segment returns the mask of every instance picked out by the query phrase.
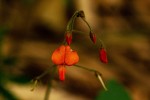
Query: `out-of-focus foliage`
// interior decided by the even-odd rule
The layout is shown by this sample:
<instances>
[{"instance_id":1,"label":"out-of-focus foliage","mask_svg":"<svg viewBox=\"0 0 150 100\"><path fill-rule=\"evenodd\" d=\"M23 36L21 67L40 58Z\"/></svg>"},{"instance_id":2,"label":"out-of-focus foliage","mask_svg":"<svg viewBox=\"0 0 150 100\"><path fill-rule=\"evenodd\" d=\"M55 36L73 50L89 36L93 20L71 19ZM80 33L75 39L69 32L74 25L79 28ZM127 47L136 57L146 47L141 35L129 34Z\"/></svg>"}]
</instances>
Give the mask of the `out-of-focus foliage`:
<instances>
[{"instance_id":1,"label":"out-of-focus foliage","mask_svg":"<svg viewBox=\"0 0 150 100\"><path fill-rule=\"evenodd\" d=\"M108 91L102 90L100 91L96 99L97 100L132 100L129 93L128 93L122 85L113 80L109 80L106 85L108 89Z\"/></svg>"},{"instance_id":2,"label":"out-of-focus foliage","mask_svg":"<svg viewBox=\"0 0 150 100\"><path fill-rule=\"evenodd\" d=\"M79 34L77 33L73 34L72 48L77 50L79 54L80 58L79 63L90 68L95 69L99 71L103 74L105 80L114 79L119 80L120 84L108 82L108 88L112 91L117 91L112 88L115 85L117 89L118 87L122 88L118 91L124 91L124 88L129 90L130 95L133 97L133 100L150 100L150 79L149 81L150 73L150 51L150 39L149 41L150 35L150 12L149 10L150 0L0 0L0 52L0 75L0 86L2 87L0 90L0 98L11 97L13 96L11 90L12 92L21 98L27 98L27 100L33 100L32 97L36 99L40 97L36 93L31 96L22 95L20 94L24 94L17 83L22 83L26 89L28 94L32 94L27 89L25 83L29 83L29 80L35 77L40 74L49 67L51 62L50 57L52 51L63 41L66 25L69 19L76 10L83 10L86 16L86 20L88 21L92 28L94 33L104 42L108 56L108 65L100 64L97 53L97 48L94 48L91 42L87 40L88 34ZM63 89L65 91L63 93L59 93L54 91L52 96L59 97L55 94L61 94L66 93L64 97L60 96L61 100L63 98L67 100L69 95L73 94L75 97L82 96L87 99L88 98L93 100L100 89L101 86L96 79L92 77L91 73L85 72L81 70L77 70L72 67L67 68L67 78L64 83L60 83L56 77L54 79L54 86L56 89ZM88 29L85 24L77 20L81 19L77 19L75 22L74 28L84 31L88 33ZM12 85L12 83L16 83L18 87L13 88L8 88L6 84ZM42 81L44 85L49 78L48 74ZM105 92L99 92L103 95L108 94ZM37 90L39 95L41 94L41 90ZM101 99L106 97L100 96ZM8 97L8 93L12 95ZM10 98L9 100L14 100Z\"/></svg>"},{"instance_id":3,"label":"out-of-focus foliage","mask_svg":"<svg viewBox=\"0 0 150 100\"><path fill-rule=\"evenodd\" d=\"M5 34L8 30L6 27L0 26L0 39L2 43L2 39Z\"/></svg>"},{"instance_id":4,"label":"out-of-focus foliage","mask_svg":"<svg viewBox=\"0 0 150 100\"><path fill-rule=\"evenodd\" d=\"M15 61L13 61L15 60L9 57L4 57L2 53L2 46L4 34L5 36L8 30L6 27L0 27L0 92L5 100L18 100L17 97L14 96L5 86L5 85L9 79L12 75L7 71L5 71L11 67L9 66L13 66Z\"/></svg>"},{"instance_id":5,"label":"out-of-focus foliage","mask_svg":"<svg viewBox=\"0 0 150 100\"><path fill-rule=\"evenodd\" d=\"M13 70L17 61L17 58L10 55L11 56L7 56L3 55L2 51L3 41L4 36L8 35L9 29L6 27L0 27L0 92L2 95L4 100L18 100L18 98L9 91L10 90L6 88L7 83L11 81L13 82L20 83L25 83L29 82L29 78L24 75L16 75L15 72L14 74L12 70Z\"/></svg>"}]
</instances>

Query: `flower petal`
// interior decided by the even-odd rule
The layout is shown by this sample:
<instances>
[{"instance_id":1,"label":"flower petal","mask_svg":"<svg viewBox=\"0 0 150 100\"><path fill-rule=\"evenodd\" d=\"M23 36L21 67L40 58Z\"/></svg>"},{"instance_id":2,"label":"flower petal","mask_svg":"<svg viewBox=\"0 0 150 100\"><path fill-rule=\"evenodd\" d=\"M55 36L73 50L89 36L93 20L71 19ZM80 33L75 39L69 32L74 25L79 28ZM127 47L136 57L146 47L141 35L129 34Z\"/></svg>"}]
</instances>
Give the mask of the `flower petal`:
<instances>
[{"instance_id":1,"label":"flower petal","mask_svg":"<svg viewBox=\"0 0 150 100\"><path fill-rule=\"evenodd\" d=\"M79 57L77 53L77 52L72 50L69 45L65 46L63 45L61 46L53 52L52 56L52 60L54 64L59 65L66 65L70 66L77 63L79 61Z\"/></svg>"},{"instance_id":2,"label":"flower petal","mask_svg":"<svg viewBox=\"0 0 150 100\"><path fill-rule=\"evenodd\" d=\"M69 66L76 64L79 60L79 57L76 51L71 51L73 50L69 47L71 46L66 46L66 50L65 59L65 64Z\"/></svg>"},{"instance_id":3,"label":"flower petal","mask_svg":"<svg viewBox=\"0 0 150 100\"><path fill-rule=\"evenodd\" d=\"M64 65L59 65L58 68L59 78L62 82L63 80L64 82L65 78L66 69Z\"/></svg>"},{"instance_id":4,"label":"flower petal","mask_svg":"<svg viewBox=\"0 0 150 100\"><path fill-rule=\"evenodd\" d=\"M61 46L54 51L52 55L52 59L53 63L57 65L64 64L65 52L65 46L63 45Z\"/></svg>"}]
</instances>

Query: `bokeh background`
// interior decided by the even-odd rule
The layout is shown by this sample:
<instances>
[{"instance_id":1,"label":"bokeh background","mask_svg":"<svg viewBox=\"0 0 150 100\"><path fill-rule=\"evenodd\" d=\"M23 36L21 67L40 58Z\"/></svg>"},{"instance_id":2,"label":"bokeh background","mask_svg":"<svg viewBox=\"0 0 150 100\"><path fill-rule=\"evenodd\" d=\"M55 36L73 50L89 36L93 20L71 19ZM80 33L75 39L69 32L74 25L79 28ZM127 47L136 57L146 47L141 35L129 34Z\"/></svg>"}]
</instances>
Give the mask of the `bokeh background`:
<instances>
[{"instance_id":1,"label":"bokeh background","mask_svg":"<svg viewBox=\"0 0 150 100\"><path fill-rule=\"evenodd\" d=\"M47 81L51 75L50 73L44 77L36 88L35 91L31 92L32 85L30 81L34 78L39 75L52 65L51 59L51 54L63 41L67 23L72 15L76 10L84 10L86 18L96 35L104 42L108 55L109 64L103 64L99 61L98 52L98 48L93 45L89 38L88 32L89 30L85 23L79 18L76 20L74 28L85 32L85 34L73 33L73 42L71 47L79 53L80 59L79 64L88 68L92 68L102 73L104 79L106 83L108 82L109 87L111 83L120 85L127 94L134 100L150 100L150 28L150 0L0 0L0 100L43 100L47 85ZM66 82L60 82L57 73L52 82L50 100L95 100L95 98L102 94L103 88L99 82L92 73L75 67L67 67ZM121 96L116 93L115 98L111 100L124 100L122 99L116 99ZM106 100L105 98L100 100Z\"/></svg>"}]
</instances>

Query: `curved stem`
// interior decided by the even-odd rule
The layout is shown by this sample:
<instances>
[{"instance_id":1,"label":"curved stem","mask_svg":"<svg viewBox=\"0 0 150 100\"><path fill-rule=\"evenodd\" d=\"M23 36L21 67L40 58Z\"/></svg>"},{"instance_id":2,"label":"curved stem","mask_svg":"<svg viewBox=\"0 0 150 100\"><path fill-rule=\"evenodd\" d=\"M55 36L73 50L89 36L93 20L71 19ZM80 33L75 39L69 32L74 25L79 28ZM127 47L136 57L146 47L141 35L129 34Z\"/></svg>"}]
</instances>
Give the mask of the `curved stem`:
<instances>
[{"instance_id":1,"label":"curved stem","mask_svg":"<svg viewBox=\"0 0 150 100\"><path fill-rule=\"evenodd\" d=\"M34 79L37 80L38 80L45 76L45 75L49 73L51 68L56 67L56 65L54 65L50 67L45 71Z\"/></svg>"},{"instance_id":2,"label":"curved stem","mask_svg":"<svg viewBox=\"0 0 150 100\"><path fill-rule=\"evenodd\" d=\"M81 17L82 20L86 23L90 30L91 33L92 29L89 24L86 20L84 20L86 19Z\"/></svg>"},{"instance_id":3,"label":"curved stem","mask_svg":"<svg viewBox=\"0 0 150 100\"><path fill-rule=\"evenodd\" d=\"M32 87L31 91L35 91L34 90L37 85L39 80L43 77L50 72L50 69L56 67L56 65L54 65L50 67L45 71L34 79L31 81L34 82L33 89Z\"/></svg>"},{"instance_id":4,"label":"curved stem","mask_svg":"<svg viewBox=\"0 0 150 100\"><path fill-rule=\"evenodd\" d=\"M67 31L71 31L73 29L73 25L76 17L78 17L78 15L79 15L81 11L76 11L73 15L69 21L67 25Z\"/></svg>"},{"instance_id":5,"label":"curved stem","mask_svg":"<svg viewBox=\"0 0 150 100\"><path fill-rule=\"evenodd\" d=\"M107 91L108 89L106 87L102 78L102 74L99 72L93 69L91 69L78 65L73 65L79 68L81 68L95 73L96 76L102 85L105 90Z\"/></svg>"},{"instance_id":6,"label":"curved stem","mask_svg":"<svg viewBox=\"0 0 150 100\"><path fill-rule=\"evenodd\" d=\"M76 13L75 14L72 19L72 23L69 25L71 26L70 29L72 32L74 24L76 18L78 14L78 12Z\"/></svg>"},{"instance_id":7,"label":"curved stem","mask_svg":"<svg viewBox=\"0 0 150 100\"><path fill-rule=\"evenodd\" d=\"M105 46L101 39L100 38L96 39L98 40L96 44L97 44L96 47L101 48L105 48ZM72 30L72 32L81 33L82 34L86 34L86 32L84 32L76 30ZM62 43L65 43L65 39L64 42Z\"/></svg>"},{"instance_id":8,"label":"curved stem","mask_svg":"<svg viewBox=\"0 0 150 100\"><path fill-rule=\"evenodd\" d=\"M80 11L76 11L70 19L67 25L66 32L67 34L67 31L71 33L69 34L72 34L72 32L74 24L76 18L79 17L84 18L85 16L83 11L81 9ZM63 43L64 44L66 44L66 40L64 38Z\"/></svg>"},{"instance_id":9,"label":"curved stem","mask_svg":"<svg viewBox=\"0 0 150 100\"><path fill-rule=\"evenodd\" d=\"M89 71L96 72L98 72L96 70L87 68L79 65L73 65L75 66Z\"/></svg>"},{"instance_id":10,"label":"curved stem","mask_svg":"<svg viewBox=\"0 0 150 100\"><path fill-rule=\"evenodd\" d=\"M100 48L105 48L104 45L104 44L101 39L98 38L98 42L100 43L97 44L100 44Z\"/></svg>"},{"instance_id":11,"label":"curved stem","mask_svg":"<svg viewBox=\"0 0 150 100\"><path fill-rule=\"evenodd\" d=\"M84 32L76 30L72 30L72 32L81 33L81 34L85 34L87 32Z\"/></svg>"}]
</instances>

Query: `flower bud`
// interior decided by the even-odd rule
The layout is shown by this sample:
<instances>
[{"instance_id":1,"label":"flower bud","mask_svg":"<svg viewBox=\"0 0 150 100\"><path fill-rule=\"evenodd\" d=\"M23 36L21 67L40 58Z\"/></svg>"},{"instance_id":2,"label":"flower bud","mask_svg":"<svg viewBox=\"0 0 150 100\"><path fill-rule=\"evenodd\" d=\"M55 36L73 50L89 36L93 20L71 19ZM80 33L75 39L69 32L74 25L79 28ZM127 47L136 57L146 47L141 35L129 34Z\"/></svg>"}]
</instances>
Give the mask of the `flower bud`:
<instances>
[{"instance_id":1,"label":"flower bud","mask_svg":"<svg viewBox=\"0 0 150 100\"><path fill-rule=\"evenodd\" d=\"M91 39L94 44L96 43L96 35L94 33L90 32L90 34L89 34Z\"/></svg>"},{"instance_id":2,"label":"flower bud","mask_svg":"<svg viewBox=\"0 0 150 100\"><path fill-rule=\"evenodd\" d=\"M72 41L72 34L69 32L67 32L66 35L66 41L68 45L70 45Z\"/></svg>"},{"instance_id":3,"label":"flower bud","mask_svg":"<svg viewBox=\"0 0 150 100\"><path fill-rule=\"evenodd\" d=\"M104 48L101 48L99 52L99 55L101 62L106 63L108 63L107 54Z\"/></svg>"}]
</instances>

